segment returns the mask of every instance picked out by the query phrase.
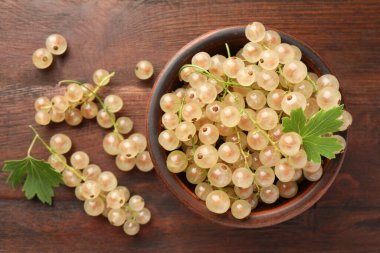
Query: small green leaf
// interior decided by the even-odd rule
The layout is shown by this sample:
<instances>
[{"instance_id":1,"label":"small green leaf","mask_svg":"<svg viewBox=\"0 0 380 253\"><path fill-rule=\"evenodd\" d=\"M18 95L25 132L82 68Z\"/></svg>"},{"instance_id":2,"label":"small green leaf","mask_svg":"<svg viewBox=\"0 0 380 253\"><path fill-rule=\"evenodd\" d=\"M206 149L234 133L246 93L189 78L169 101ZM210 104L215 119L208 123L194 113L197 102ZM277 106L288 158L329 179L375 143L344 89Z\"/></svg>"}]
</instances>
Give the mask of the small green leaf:
<instances>
[{"instance_id":1,"label":"small green leaf","mask_svg":"<svg viewBox=\"0 0 380 253\"><path fill-rule=\"evenodd\" d=\"M4 162L4 164L3 171L10 172L10 174L7 179L7 182L11 184L14 189L15 189L21 184L25 177L26 173L26 168L28 164L27 160L26 159L18 161L19 160L8 160Z\"/></svg>"},{"instance_id":2,"label":"small green leaf","mask_svg":"<svg viewBox=\"0 0 380 253\"><path fill-rule=\"evenodd\" d=\"M307 119L304 113L301 108L297 108L299 109L292 110L290 115L290 119L289 117L285 117L282 119L283 131L284 132L296 132L302 135L301 133L304 131L305 126Z\"/></svg>"},{"instance_id":3,"label":"small green leaf","mask_svg":"<svg viewBox=\"0 0 380 253\"><path fill-rule=\"evenodd\" d=\"M329 159L331 159L335 158L335 154L337 150L338 151L342 149L342 145L338 143L336 138L330 137L321 137L315 136L313 137L309 137L303 138L303 146L306 153L309 159L310 160L316 163L320 163L321 161L321 156L323 156Z\"/></svg>"},{"instance_id":4,"label":"small green leaf","mask_svg":"<svg viewBox=\"0 0 380 253\"><path fill-rule=\"evenodd\" d=\"M58 186L62 182L62 178L61 174L55 171L50 165L50 164L44 161L35 159L29 156L21 160L7 160L4 164L3 171L10 172L7 181L11 184L13 188L16 188L25 180L22 190L25 192L25 196L29 199L37 196L40 201L47 204L51 205L54 194L53 188Z\"/></svg>"},{"instance_id":5,"label":"small green leaf","mask_svg":"<svg viewBox=\"0 0 380 253\"><path fill-rule=\"evenodd\" d=\"M318 136L329 133L335 132L339 130L343 123L340 119L339 121L338 118L342 115L343 111L343 105L341 105L341 106L333 108L327 111L321 110L314 115L309 121L306 125L303 133L303 136Z\"/></svg>"},{"instance_id":6,"label":"small green leaf","mask_svg":"<svg viewBox=\"0 0 380 253\"><path fill-rule=\"evenodd\" d=\"M308 122L304 113L300 108L292 111L289 117L282 118L283 132L297 132L302 138L303 147L308 156L308 160L319 163L321 162L321 155L329 159L335 158L335 154L342 149L342 147L335 138L329 137L323 137L323 135L329 134L338 131L343 122L338 119L343 113L343 105L325 111L323 110L318 111Z\"/></svg>"}]
</instances>

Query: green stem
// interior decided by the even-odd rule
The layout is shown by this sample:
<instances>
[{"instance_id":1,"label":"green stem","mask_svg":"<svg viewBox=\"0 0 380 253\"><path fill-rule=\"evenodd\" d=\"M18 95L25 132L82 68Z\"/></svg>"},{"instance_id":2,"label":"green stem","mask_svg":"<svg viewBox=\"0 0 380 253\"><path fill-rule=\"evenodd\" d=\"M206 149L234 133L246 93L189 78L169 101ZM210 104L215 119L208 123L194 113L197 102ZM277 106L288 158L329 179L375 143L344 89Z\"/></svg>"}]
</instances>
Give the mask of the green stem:
<instances>
[{"instance_id":1,"label":"green stem","mask_svg":"<svg viewBox=\"0 0 380 253\"><path fill-rule=\"evenodd\" d=\"M231 56L230 49L228 43L225 43L225 45L227 53L228 58L232 57Z\"/></svg>"},{"instance_id":2,"label":"green stem","mask_svg":"<svg viewBox=\"0 0 380 253\"><path fill-rule=\"evenodd\" d=\"M27 152L27 156L30 157L30 154L33 147L38 137L35 135L29 147Z\"/></svg>"},{"instance_id":3,"label":"green stem","mask_svg":"<svg viewBox=\"0 0 380 253\"><path fill-rule=\"evenodd\" d=\"M194 135L192 138L192 152L194 155L195 151L195 148Z\"/></svg>"},{"instance_id":4,"label":"green stem","mask_svg":"<svg viewBox=\"0 0 380 253\"><path fill-rule=\"evenodd\" d=\"M91 90L82 83L78 81L74 80L63 80L58 83L58 85L60 85L64 83L75 83L85 88L89 91L91 95L88 95L87 98L77 104L73 104L75 105L75 107L86 101L90 96L94 96L99 103L105 111L109 117L112 123L114 129L114 133L116 133L118 137L121 141L124 139L122 135L120 133L113 114L112 114L102 100L97 94L100 88L104 86L104 82L105 82L115 75L115 72L110 73L110 74L103 78L99 85L93 90Z\"/></svg>"},{"instance_id":5,"label":"green stem","mask_svg":"<svg viewBox=\"0 0 380 253\"><path fill-rule=\"evenodd\" d=\"M214 79L219 82L223 82L223 80L218 78L214 76L207 70L199 66L192 64L186 64L182 66L179 71L179 74L186 68L196 69L198 71L194 71L191 73L195 72L203 74Z\"/></svg>"},{"instance_id":6,"label":"green stem","mask_svg":"<svg viewBox=\"0 0 380 253\"><path fill-rule=\"evenodd\" d=\"M72 107L74 108L87 102L88 100L89 99L100 90L101 86L96 86L96 88L87 95L86 98L85 98L80 101L76 103L74 103ZM88 90L90 89L83 84L79 84L84 87Z\"/></svg>"},{"instance_id":7,"label":"green stem","mask_svg":"<svg viewBox=\"0 0 380 253\"><path fill-rule=\"evenodd\" d=\"M278 119L279 117L279 119L281 123L281 119L283 115L283 111L282 110L279 114Z\"/></svg>"},{"instance_id":8,"label":"green stem","mask_svg":"<svg viewBox=\"0 0 380 253\"><path fill-rule=\"evenodd\" d=\"M283 69L284 65L283 64L279 64L276 71L279 74L277 75L283 76ZM287 88L290 92L291 88L293 88L293 84L289 82L284 78L284 80L286 83Z\"/></svg>"},{"instance_id":9,"label":"green stem","mask_svg":"<svg viewBox=\"0 0 380 253\"><path fill-rule=\"evenodd\" d=\"M232 57L231 56L231 55L229 46L226 42L225 45L227 53L228 58ZM227 78L227 82L231 82L229 81L231 80L229 76ZM229 86L225 87L228 88L228 87Z\"/></svg>"},{"instance_id":10,"label":"green stem","mask_svg":"<svg viewBox=\"0 0 380 253\"><path fill-rule=\"evenodd\" d=\"M278 72L278 74L283 76L283 65L279 64L277 68Z\"/></svg>"},{"instance_id":11,"label":"green stem","mask_svg":"<svg viewBox=\"0 0 380 253\"><path fill-rule=\"evenodd\" d=\"M251 122L255 125L256 129L264 135L268 140L273 147L278 151L280 151L280 150L277 146L276 142L271 139L267 132L262 129L261 128L257 122L257 121L253 119L251 115L248 113L247 112L247 116ZM236 102L237 102L238 99L231 91L227 90L227 92L233 96ZM240 114L243 114L244 110L244 108L238 108L240 112Z\"/></svg>"},{"instance_id":12,"label":"green stem","mask_svg":"<svg viewBox=\"0 0 380 253\"><path fill-rule=\"evenodd\" d=\"M183 69L189 67L193 69L194 69L192 73L199 73L204 75L205 76L210 79L213 79L224 86L224 87L229 86L239 86L247 88L247 86L243 86L236 82L232 81L225 81L216 76L212 74L207 70L200 67L196 65L190 64L186 64L180 68L179 73L181 73Z\"/></svg>"},{"instance_id":13,"label":"green stem","mask_svg":"<svg viewBox=\"0 0 380 253\"><path fill-rule=\"evenodd\" d=\"M181 104L179 109L178 112L179 121L181 122L182 120L182 113L183 107L185 103L185 99L184 97L181 101Z\"/></svg>"},{"instance_id":14,"label":"green stem","mask_svg":"<svg viewBox=\"0 0 380 253\"><path fill-rule=\"evenodd\" d=\"M246 168L248 169L250 168L247 160L247 155L244 151L242 147L241 139L240 134L236 126L235 125L235 129L238 140L240 152L241 154L244 158L244 163Z\"/></svg>"},{"instance_id":15,"label":"green stem","mask_svg":"<svg viewBox=\"0 0 380 253\"><path fill-rule=\"evenodd\" d=\"M232 199L237 200L240 198L232 196L227 192L226 188L220 187L221 188L216 188L219 190L225 192L228 196L228 197Z\"/></svg>"},{"instance_id":16,"label":"green stem","mask_svg":"<svg viewBox=\"0 0 380 253\"><path fill-rule=\"evenodd\" d=\"M49 111L52 107L51 105L48 105L40 107L41 110L45 110Z\"/></svg>"},{"instance_id":17,"label":"green stem","mask_svg":"<svg viewBox=\"0 0 380 253\"><path fill-rule=\"evenodd\" d=\"M104 83L108 80L109 82L110 78L111 78L115 76L115 72L111 72L110 74L104 77L101 81L98 86L102 87L103 85L104 87Z\"/></svg>"},{"instance_id":18,"label":"green stem","mask_svg":"<svg viewBox=\"0 0 380 253\"><path fill-rule=\"evenodd\" d=\"M119 131L119 130L114 117L113 118L114 114L110 112L108 108L104 103L100 97L96 94L94 94L95 97L99 103L105 111L110 118L111 121L114 129L114 132L119 136L117 137L121 140L123 140L123 138Z\"/></svg>"},{"instance_id":19,"label":"green stem","mask_svg":"<svg viewBox=\"0 0 380 253\"><path fill-rule=\"evenodd\" d=\"M262 43L259 43L259 45L263 48L267 50L271 50L272 49L268 47Z\"/></svg>"},{"instance_id":20,"label":"green stem","mask_svg":"<svg viewBox=\"0 0 380 253\"><path fill-rule=\"evenodd\" d=\"M262 133L268 140L274 148L278 151L279 151L279 147L278 149L277 145L270 137L266 132L265 130L261 129L261 128L257 122L253 119L249 113L247 113L247 116L254 125L258 131ZM227 92L233 96L236 102L238 99L232 92L227 89ZM240 114L243 114L244 110L244 108L240 108L242 107L238 108L240 112Z\"/></svg>"},{"instance_id":21,"label":"green stem","mask_svg":"<svg viewBox=\"0 0 380 253\"><path fill-rule=\"evenodd\" d=\"M137 212L131 208L128 204L125 204L124 209L125 209L131 213L132 215L132 216L131 220L133 221L137 220L136 219Z\"/></svg>"},{"instance_id":22,"label":"green stem","mask_svg":"<svg viewBox=\"0 0 380 253\"><path fill-rule=\"evenodd\" d=\"M254 185L256 186L257 192L256 194L259 194L260 193L260 189L259 185L254 181L256 180L253 180ZM255 178L255 174L254 172L254 176Z\"/></svg>"},{"instance_id":23,"label":"green stem","mask_svg":"<svg viewBox=\"0 0 380 253\"><path fill-rule=\"evenodd\" d=\"M37 131L33 126L29 125L30 129L31 128L35 135L35 139L37 138L48 151L57 158L58 161L66 168L73 172L77 177L84 181L85 181L85 178L74 168L70 166L64 161L63 161L57 153L42 139Z\"/></svg>"},{"instance_id":24,"label":"green stem","mask_svg":"<svg viewBox=\"0 0 380 253\"><path fill-rule=\"evenodd\" d=\"M70 83L75 83L79 85L82 85L82 83L76 80L62 80L58 82L57 85L59 86L63 84Z\"/></svg>"},{"instance_id":25,"label":"green stem","mask_svg":"<svg viewBox=\"0 0 380 253\"><path fill-rule=\"evenodd\" d=\"M255 126L260 132L264 134L264 135L275 149L278 151L280 151L275 141L273 141L267 133L259 127L258 123L247 113L247 115L248 117Z\"/></svg>"},{"instance_id":26,"label":"green stem","mask_svg":"<svg viewBox=\"0 0 380 253\"><path fill-rule=\"evenodd\" d=\"M316 82L308 75L310 74L307 74L306 79L312 84L315 91L319 90L318 89Z\"/></svg>"},{"instance_id":27,"label":"green stem","mask_svg":"<svg viewBox=\"0 0 380 253\"><path fill-rule=\"evenodd\" d=\"M97 93L100 89L103 86L96 86L96 88L92 91L87 96L83 98L78 102L72 104L71 107L72 108L74 108L87 102L87 100L91 98L91 97L94 93L97 94ZM76 80L60 80L57 85L59 86L63 84L72 83L74 83L86 88L86 89L90 91L88 87L84 86L84 83L81 82Z\"/></svg>"}]
</instances>

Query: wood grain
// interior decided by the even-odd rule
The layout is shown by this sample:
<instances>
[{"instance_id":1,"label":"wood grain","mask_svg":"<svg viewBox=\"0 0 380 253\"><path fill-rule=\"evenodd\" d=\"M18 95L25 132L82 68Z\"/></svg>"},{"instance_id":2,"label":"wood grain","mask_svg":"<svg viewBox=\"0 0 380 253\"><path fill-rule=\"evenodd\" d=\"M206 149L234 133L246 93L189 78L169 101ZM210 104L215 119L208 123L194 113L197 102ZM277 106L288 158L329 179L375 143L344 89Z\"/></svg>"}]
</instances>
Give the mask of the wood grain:
<instances>
[{"instance_id":1,"label":"wood grain","mask_svg":"<svg viewBox=\"0 0 380 253\"><path fill-rule=\"evenodd\" d=\"M285 223L268 228L252 230L232 229L213 224L194 214L176 200L153 173L146 174L136 171L123 173L116 170L112 158L102 151L101 142L107 131L99 128L94 122L86 121L79 127L74 128L61 124L38 128L44 137L48 138L56 132L63 132L72 137L75 150L83 150L89 153L93 162L116 173L120 182L144 197L153 215L152 222L135 238L126 237L120 228L111 227L103 217L93 218L85 215L80 202L76 200L72 190L64 187L57 190L53 208L45 206L36 201L26 201L21 191L14 191L6 183L6 174L0 171L0 252L174 252L296 252L300 249L309 252L380 252L380 184L380 118L378 114L380 107L378 74L380 70L380 14L380 2L376 1L235 1L56 1L41 0L29 1L0 1L0 96L1 100L0 121L0 160L23 157L32 137L27 125L33 123L33 100L41 95L51 96L61 91L55 85L59 80L68 78L90 81L92 72L100 67L116 71L117 75L111 85L105 88L104 93L120 93L126 104L121 114L130 116L134 120L136 131L144 131L145 107L153 80L142 82L134 78L133 67L138 60L147 59L153 62L157 75L169 58L185 44L197 36L210 30L232 25L241 25L256 20L292 35L312 46L325 60L337 76L346 95L345 102L354 118L347 155L341 171L333 185L316 206L296 218ZM69 42L69 50L64 56L55 58L54 66L45 71L36 70L30 61L33 50L44 46L45 37L54 31L63 34ZM48 154L39 146L33 154L42 158Z\"/></svg>"}]
</instances>

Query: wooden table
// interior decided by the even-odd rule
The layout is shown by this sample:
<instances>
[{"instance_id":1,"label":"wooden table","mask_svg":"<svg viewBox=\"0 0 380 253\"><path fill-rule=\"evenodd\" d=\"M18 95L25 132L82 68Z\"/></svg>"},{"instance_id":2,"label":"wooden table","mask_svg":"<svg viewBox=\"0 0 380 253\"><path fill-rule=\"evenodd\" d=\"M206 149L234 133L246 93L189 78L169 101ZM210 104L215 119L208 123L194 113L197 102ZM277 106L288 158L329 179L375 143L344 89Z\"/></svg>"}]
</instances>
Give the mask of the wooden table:
<instances>
[{"instance_id":1,"label":"wooden table","mask_svg":"<svg viewBox=\"0 0 380 253\"><path fill-rule=\"evenodd\" d=\"M61 187L57 190L53 207L35 201L26 201L21 190L13 191L6 182L7 175L0 171L0 252L229 252L380 252L380 115L380 87L379 83L380 63L380 1L254 1L106 1L7 1L0 2L0 95L1 99L0 122L0 158L2 165L5 159L23 158L33 135L27 126L34 123L34 99L42 95L52 96L62 91L54 85L61 79L91 80L92 72L99 67L114 71L118 74L104 92L120 94L126 103L122 114L130 116L135 121L135 130L144 132L147 98L154 80L142 82L134 77L134 64L141 59L147 59L154 63L156 75L175 52L192 39L212 29L233 25L244 25L251 21L260 20L266 25L293 35L309 44L327 61L340 81L346 103L354 118L354 124L350 130L350 141L345 162L339 175L327 194L312 208L296 218L282 224L263 229L245 230L221 227L194 214L176 200L154 173L143 173L136 170L126 173L116 170L112 157L104 153L101 146L102 138L108 131L101 129L92 121L86 121L79 127L69 127L65 124L56 124L38 128L44 138L49 138L53 133L62 132L72 137L75 150L83 150L89 153L93 162L116 173L121 184L127 185L133 193L142 194L154 217L149 225L144 226L137 237L128 237L118 228L111 226L104 217L89 217L84 213L81 202L75 199L72 189ZM43 72L32 66L31 55L34 50L43 46L46 36L55 32L63 34L69 42L69 50L64 56L55 58L54 66ZM48 153L39 146L33 151L36 157L46 158Z\"/></svg>"}]
</instances>

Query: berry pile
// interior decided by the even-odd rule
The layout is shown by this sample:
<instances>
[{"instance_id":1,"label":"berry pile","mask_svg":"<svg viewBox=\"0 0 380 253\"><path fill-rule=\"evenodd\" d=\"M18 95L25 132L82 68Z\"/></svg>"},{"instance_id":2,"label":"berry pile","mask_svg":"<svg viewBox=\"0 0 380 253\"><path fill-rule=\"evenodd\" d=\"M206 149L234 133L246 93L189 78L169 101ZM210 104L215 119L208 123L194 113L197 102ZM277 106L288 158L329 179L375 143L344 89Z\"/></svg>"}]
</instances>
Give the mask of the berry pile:
<instances>
[{"instance_id":1,"label":"berry pile","mask_svg":"<svg viewBox=\"0 0 380 253\"><path fill-rule=\"evenodd\" d=\"M8 160L4 162L3 171L9 172L8 182L15 188L22 184L25 195L28 199L36 197L43 203L52 204L55 187L62 183L69 187L75 187L75 194L78 199L84 202L84 211L91 216L104 215L113 226L123 226L126 235L136 235L140 229L140 225L148 223L151 217L149 209L145 208L144 199L138 195L131 196L127 187L118 185L115 175L109 171L102 171L98 165L90 163L89 155L82 151L76 151L70 156L70 166L64 155L71 149L72 143L67 135L59 133L51 137L49 145L44 141L34 127L30 126L35 135L25 158L20 160ZM123 171L129 171L136 166L140 171L147 172L153 170L153 164L147 148L147 139L142 133L134 133L125 139L123 135L129 134L133 128L133 121L128 117L116 117L116 114L123 108L123 100L119 96L112 94L105 97L104 101L99 97L98 93L101 88L107 85L115 74L99 68L93 74L92 79L95 85L72 80L62 80L59 85L66 84L64 95L56 95L50 99L44 96L37 98L34 103L35 111L35 121L40 125L47 125L52 122L59 123L64 121L71 126L77 126L85 119L91 119L95 118L99 126L107 129L112 127L113 131L105 135L102 145L106 153L115 157L116 167ZM62 55L67 49L67 40L60 34L50 34L46 40L46 48L39 48L32 54L32 61L35 67L42 69L48 68L53 63L53 55ZM142 80L150 79L154 72L153 66L149 61L141 60L135 67L135 76ZM31 154L32 149L38 139L51 154L47 161L36 159ZM101 108L94 102L98 102Z\"/></svg>"},{"instance_id":2,"label":"berry pile","mask_svg":"<svg viewBox=\"0 0 380 253\"><path fill-rule=\"evenodd\" d=\"M96 118L100 126L105 126L112 127L110 116L103 110L99 110L97 105L93 101L96 97L99 90L110 82L110 78L115 74L102 69L97 69L93 75L93 80L96 86L90 83L71 82L66 86L64 95L56 95L50 99L44 96L37 98L34 105L36 111L35 120L39 125L47 125L51 122L59 123L65 121L68 125L75 126L79 125L82 122L83 118L88 119ZM121 98L115 95L110 95L108 99L107 99L111 105L111 109L116 110L116 109L120 110L123 105Z\"/></svg>"},{"instance_id":3,"label":"berry pile","mask_svg":"<svg viewBox=\"0 0 380 253\"><path fill-rule=\"evenodd\" d=\"M103 140L103 148L107 154L114 156L116 165L121 171L129 171L136 166L140 171L147 172L153 170L153 164L147 148L147 139L142 133L131 133L133 126L133 121L128 117L120 117L116 118L115 114L123 108L123 101L119 96L111 94L105 97L104 102L98 95L99 89L109 84L114 74L102 69L97 69L93 75L93 81L95 85L72 80L63 80L58 84L67 84L64 95L56 95L51 100L46 97L36 98L35 105L36 112L35 117L36 122L41 125L47 125L51 122L59 123L65 121L68 125L77 126L82 122L83 118L88 119L96 118L98 125L103 128L113 128L112 132L106 134ZM75 194L78 199L84 201L84 210L88 215L95 216L103 214L113 226L123 226L126 234L133 235L139 233L140 225L149 222L151 215L150 211L144 207L144 199L138 195L130 196L129 190L124 186L117 186L117 179L111 171L102 171L98 165L90 163L89 155L82 151L75 151L70 158L69 166L64 155L71 149L72 143L67 135L59 133L51 137L49 146L42 140L33 127L37 137L51 154L48 159L49 165L62 175L63 183L69 187L75 187ZM125 134L130 134L128 138L123 138ZM100 110L94 100L100 104Z\"/></svg>"},{"instance_id":4,"label":"berry pile","mask_svg":"<svg viewBox=\"0 0 380 253\"><path fill-rule=\"evenodd\" d=\"M109 171L102 171L98 165L94 164L90 164L89 156L83 151L77 151L72 154L70 158L70 164L69 166L64 155L71 149L72 143L71 139L65 134L60 133L52 136L49 145L47 146L51 154L48 159L49 164L58 172L62 174L64 184L69 187L75 187L75 194L78 199L84 202L84 209L87 214L91 216L97 216L102 215L108 218L109 222L115 226L123 226L125 233L129 235L134 235L138 233L140 228L140 224L145 224L149 222L151 215L149 209L145 208L144 200L141 196L137 195L130 197L130 193L127 187L118 185L117 179L113 173Z\"/></svg>"},{"instance_id":5,"label":"berry pile","mask_svg":"<svg viewBox=\"0 0 380 253\"><path fill-rule=\"evenodd\" d=\"M340 106L341 96L338 79L330 74L320 76L308 71L307 66L301 61L302 53L296 46L281 42L281 37L276 31L268 30L259 22L253 22L246 27L245 33L249 42L232 57L227 43L227 57L218 54L211 57L207 52L199 52L192 57L191 64L186 64L180 69L179 76L184 86L161 96L160 105L163 112L162 123L164 129L157 138L163 148L170 152L167 157L167 169L174 173L185 172L188 182L195 185L195 195L205 201L208 209L212 212L220 214L226 212L230 209L233 216L238 219L246 218L260 202L271 204L277 201L279 197L292 198L297 194L299 182L303 180L316 181L321 178L323 171L321 155L330 159L345 149L345 139L333 132L345 131L352 122L352 116ZM316 121L325 122L325 125L312 125ZM326 149L321 148L326 143Z\"/></svg>"},{"instance_id":6,"label":"berry pile","mask_svg":"<svg viewBox=\"0 0 380 253\"><path fill-rule=\"evenodd\" d=\"M153 165L149 152L146 150L147 146L147 141L145 136L140 133L133 133L125 140L123 135L128 134L132 131L133 125L133 121L128 117L123 116L116 118L115 113L119 112L123 106L123 101L119 96L112 94L105 97L104 102L97 94L101 88L110 83L111 77L115 74L102 69L97 69L93 75L93 80L96 85L70 80L61 81L60 84L68 83L64 95L56 95L51 100L46 97L40 97L36 99L35 104L36 113L35 118L36 122L41 125L48 125L51 121L57 123L65 121L68 125L77 126L82 122L83 118L88 119L96 118L98 125L103 128L113 128L113 131L104 136L103 143L103 148L108 155L116 156L115 161L117 167L123 171L129 171L135 167L144 172L152 171ZM98 101L102 108L100 110L94 100Z\"/></svg>"}]
</instances>

